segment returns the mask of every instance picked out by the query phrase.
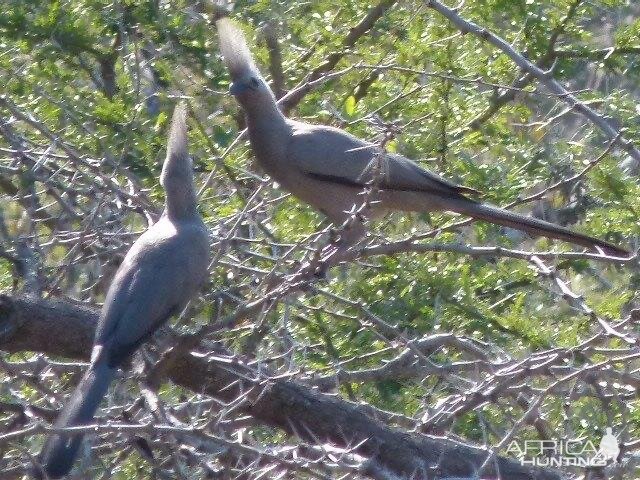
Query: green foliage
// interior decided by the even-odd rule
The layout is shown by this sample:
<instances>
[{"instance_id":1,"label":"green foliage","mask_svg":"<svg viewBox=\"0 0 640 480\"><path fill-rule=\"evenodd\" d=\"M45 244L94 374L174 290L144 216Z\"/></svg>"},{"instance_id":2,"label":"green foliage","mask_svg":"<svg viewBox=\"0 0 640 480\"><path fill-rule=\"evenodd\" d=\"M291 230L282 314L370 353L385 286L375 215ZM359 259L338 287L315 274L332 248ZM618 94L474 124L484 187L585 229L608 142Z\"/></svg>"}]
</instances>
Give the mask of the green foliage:
<instances>
[{"instance_id":1,"label":"green foliage","mask_svg":"<svg viewBox=\"0 0 640 480\"><path fill-rule=\"evenodd\" d=\"M408 156L440 174L483 192L482 199L499 206L515 202L581 172L609 144L604 134L534 82L521 88L513 100L484 116L522 73L507 56L470 34L462 35L451 23L419 2L399 2L348 50L341 43L372 5L360 0L297 2L286 0L236 1L234 16L249 33L271 20L278 28L287 89L295 86L336 51L343 54L333 71L354 67L311 90L291 114L297 119L338 126L359 137L378 140L390 132L387 149ZM158 182L170 112L178 96L188 97L192 112L190 140L200 185L214 171L200 207L212 230L225 236L265 175L254 166L245 144L226 151L244 127L235 102L226 93L230 81L218 54L215 30L186 0L105 2L96 0L25 1L6 0L0 13L0 80L2 93L126 192L131 173L153 203L163 201ZM526 260L497 257L474 257L451 253L402 253L339 266L313 287L303 297L263 313L272 332L286 330L298 350L295 357L304 369L334 372L340 362L349 360L348 369L375 368L397 355L403 338L381 338L366 315L376 315L410 338L448 331L484 343L517 359L533 351L574 346L598 330L596 322L566 305L551 279L539 277ZM576 0L467 0L459 13L495 32L544 69L554 66L553 75L640 146L638 116L639 55L613 53L605 59L597 52L606 47L639 47L640 21L610 24L601 19L627 12L633 7L622 0L581 2L570 18L565 18ZM206 307L194 323L201 324L261 295L258 284L272 270L286 277L304 260L301 248L280 261L273 260L324 225L320 214L267 184L227 241L234 247L233 236L251 239L249 248L227 251L211 276L211 287L225 300ZM578 230L619 243L632 243L640 234L640 183L620 168L625 154L614 149L578 181L544 196L558 219ZM640 279L629 270L580 260L550 261L560 276L602 317L619 320L636 301ZM409 415L446 399L454 388L435 379L392 379L349 385L355 398L381 408ZM498 245L526 250L544 250L552 245L480 223L436 235L435 242ZM372 225L375 241L424 234L460 219L447 213L391 215ZM561 435L572 430L589 434L608 423L592 397L572 404L578 418L564 423L562 400L549 401L541 409ZM454 427L455 433L483 444L484 421L501 431L505 421L521 412L512 404L463 414ZM11 236L31 235L52 243L47 224L32 225L16 195L4 190L0 210ZM49 249L44 262L45 273L52 275L72 261L88 271L94 258L85 259L62 243ZM55 142L21 120L13 126L38 153ZM133 455L115 478L142 478L150 475L148 465ZM78 280L55 286L54 293L96 300ZM269 54L258 32L250 39L263 74L268 73ZM244 324L220 337L240 349L254 325ZM277 356L288 347L273 333L260 346L260 354ZM13 288L12 262L0 258L0 292ZM35 182L41 202L54 218L62 212L41 182ZM123 227L140 232L147 221L133 206ZM71 218L66 226L70 232L92 232L92 218ZM428 357L443 366L464 357L453 349ZM98 190L90 194L104 204L128 201ZM34 178L24 175L14 185L22 192L34 187ZM640 415L633 404L631 436L640 433ZM85 188L82 179L96 172L82 169L70 187ZM161 394L170 401L180 397L175 386L166 386ZM278 436L266 428L257 435L278 442ZM524 213L535 211L543 202L520 206ZM63 200L82 204L82 197L69 193ZM2 166L17 166L7 152ZM56 158L60 170L76 167ZM555 59L545 57L554 51L566 52ZM561 30L555 44L549 44L556 29ZM24 386L22 394L28 398L35 392ZM14 148L0 137L1 148ZM559 252L570 248L553 243ZM148 99L157 100L157 112Z\"/></svg>"}]
</instances>

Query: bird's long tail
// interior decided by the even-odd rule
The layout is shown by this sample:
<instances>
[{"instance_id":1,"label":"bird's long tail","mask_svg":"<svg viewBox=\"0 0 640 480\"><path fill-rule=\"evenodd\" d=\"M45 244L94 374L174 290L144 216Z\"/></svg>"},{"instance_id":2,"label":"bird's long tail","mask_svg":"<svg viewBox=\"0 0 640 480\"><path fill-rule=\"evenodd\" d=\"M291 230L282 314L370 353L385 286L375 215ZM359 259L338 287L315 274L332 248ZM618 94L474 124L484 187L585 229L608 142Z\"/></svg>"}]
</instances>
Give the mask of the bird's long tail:
<instances>
[{"instance_id":1,"label":"bird's long tail","mask_svg":"<svg viewBox=\"0 0 640 480\"><path fill-rule=\"evenodd\" d=\"M499 208L464 198L454 199L449 198L446 202L447 209L454 212L470 216L474 218L505 226L526 232L534 236L541 236L556 239L583 246L596 250L600 249L605 254L618 257L625 257L631 254L622 248L605 241L586 235L574 232L570 229L535 218L521 215Z\"/></svg>"},{"instance_id":2,"label":"bird's long tail","mask_svg":"<svg viewBox=\"0 0 640 480\"><path fill-rule=\"evenodd\" d=\"M89 368L56 421L54 426L60 428L78 426L91 423L98 407L116 373L116 369L111 367L104 361L100 361ZM82 434L73 434L53 433L47 439L40 456L40 462L47 477L55 479L60 478L68 473L72 467L82 440Z\"/></svg>"}]
</instances>

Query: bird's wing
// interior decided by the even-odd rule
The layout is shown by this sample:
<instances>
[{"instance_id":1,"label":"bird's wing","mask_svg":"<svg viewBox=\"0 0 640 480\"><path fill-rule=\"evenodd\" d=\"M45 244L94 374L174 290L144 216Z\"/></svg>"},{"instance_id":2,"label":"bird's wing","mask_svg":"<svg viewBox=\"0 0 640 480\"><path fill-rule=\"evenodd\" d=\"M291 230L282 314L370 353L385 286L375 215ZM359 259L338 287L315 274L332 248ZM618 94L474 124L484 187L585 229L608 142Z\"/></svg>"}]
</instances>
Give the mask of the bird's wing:
<instances>
[{"instance_id":1,"label":"bird's wing","mask_svg":"<svg viewBox=\"0 0 640 480\"><path fill-rule=\"evenodd\" d=\"M341 130L330 127L296 124L287 151L288 163L305 174L318 180L359 187L363 187L374 179L378 181L381 188L392 190L437 193L457 196L466 193L476 193L473 189L457 185L441 177L422 168L414 162L402 156L381 151L378 147L363 141Z\"/></svg>"},{"instance_id":2,"label":"bird's wing","mask_svg":"<svg viewBox=\"0 0 640 480\"><path fill-rule=\"evenodd\" d=\"M189 239L174 237L159 242L150 235L148 230L132 248L117 273L107 295L96 335L96 344L101 345L108 350L116 362L127 356L151 335L163 323L182 309L201 281L207 265L206 255L195 262Z\"/></svg>"}]
</instances>

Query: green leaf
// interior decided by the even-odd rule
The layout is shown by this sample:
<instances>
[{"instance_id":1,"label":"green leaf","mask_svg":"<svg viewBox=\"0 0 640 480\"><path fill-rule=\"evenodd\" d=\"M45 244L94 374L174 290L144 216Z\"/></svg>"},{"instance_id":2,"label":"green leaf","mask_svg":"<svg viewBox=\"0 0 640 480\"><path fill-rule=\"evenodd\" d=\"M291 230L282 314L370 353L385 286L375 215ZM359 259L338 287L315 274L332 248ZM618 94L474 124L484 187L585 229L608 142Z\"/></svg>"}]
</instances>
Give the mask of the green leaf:
<instances>
[{"instance_id":1,"label":"green leaf","mask_svg":"<svg viewBox=\"0 0 640 480\"><path fill-rule=\"evenodd\" d=\"M346 99L345 104L345 111L347 115L352 116L355 112L356 105L356 101L355 97L352 95Z\"/></svg>"}]
</instances>

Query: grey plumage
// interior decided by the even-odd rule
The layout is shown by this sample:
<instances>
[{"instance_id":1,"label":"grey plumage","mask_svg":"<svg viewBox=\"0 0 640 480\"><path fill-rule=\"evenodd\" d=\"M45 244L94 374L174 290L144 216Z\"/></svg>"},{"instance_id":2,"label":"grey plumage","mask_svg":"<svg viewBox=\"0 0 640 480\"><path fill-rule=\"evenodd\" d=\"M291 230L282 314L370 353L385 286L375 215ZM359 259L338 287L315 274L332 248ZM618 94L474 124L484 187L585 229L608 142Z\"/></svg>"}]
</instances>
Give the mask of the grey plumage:
<instances>
[{"instance_id":1,"label":"grey plumage","mask_svg":"<svg viewBox=\"0 0 640 480\"><path fill-rule=\"evenodd\" d=\"M254 64L252 56L242 33L234 23L224 17L217 22L219 33L219 45L224 57L225 63L230 72L235 76L239 76L257 70Z\"/></svg>"},{"instance_id":2,"label":"grey plumage","mask_svg":"<svg viewBox=\"0 0 640 480\"><path fill-rule=\"evenodd\" d=\"M241 31L231 20L224 18L217 21L221 52L233 81L230 90L244 109L252 149L258 161L269 175L292 194L321 211L335 224L340 224L348 218L348 212L362 203L362 191L375 172L380 190L370 216L377 216L387 210L416 211L444 210L463 214L479 219L524 231L535 236L544 236L584 246L616 256L627 256L627 251L607 242L534 218L524 216L479 202L465 196L474 190L450 182L422 168L414 162L401 156L382 152L374 145L359 139L342 130L328 126L312 125L288 119L279 110L273 94L255 66ZM350 242L364 235L364 226L356 223L345 235Z\"/></svg>"},{"instance_id":3,"label":"grey plumage","mask_svg":"<svg viewBox=\"0 0 640 480\"><path fill-rule=\"evenodd\" d=\"M131 247L113 279L105 300L96 331L90 366L54 425L60 428L90 423L117 370L130 355L173 315L180 312L205 279L208 262L209 246L207 230L196 208L196 197L191 164L187 149L186 108L178 104L174 113L161 182L166 194L165 209L160 219L146 231ZM46 440L40 459L44 472L51 478L59 478L67 474L72 467L83 435L52 434Z\"/></svg>"}]
</instances>

